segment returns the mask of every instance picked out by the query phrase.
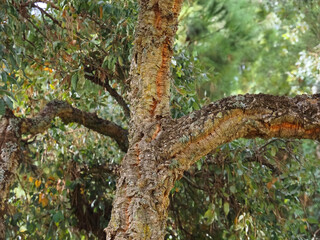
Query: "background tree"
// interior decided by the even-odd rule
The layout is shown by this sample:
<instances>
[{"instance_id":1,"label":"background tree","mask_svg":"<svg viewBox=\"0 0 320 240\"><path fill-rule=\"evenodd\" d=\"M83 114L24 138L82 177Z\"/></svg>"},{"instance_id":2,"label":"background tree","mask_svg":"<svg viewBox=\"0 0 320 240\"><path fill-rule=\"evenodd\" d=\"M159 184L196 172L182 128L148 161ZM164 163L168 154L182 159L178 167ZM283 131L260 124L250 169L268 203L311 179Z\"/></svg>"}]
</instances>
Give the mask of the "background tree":
<instances>
[{"instance_id":1,"label":"background tree","mask_svg":"<svg viewBox=\"0 0 320 240\"><path fill-rule=\"evenodd\" d=\"M0 6L1 26L1 90L0 111L3 116L1 122L1 198L2 234L8 238L59 239L104 238L103 230L110 220L111 205L114 200L114 213L108 228L108 236L161 239L166 234L166 239L188 239L291 238L310 239L319 233L319 162L317 146L311 142L286 141L278 139L237 140L225 145L219 145L241 137L251 138L262 137L318 138L318 96L289 98L263 95L249 95L226 98L194 112L210 102L232 94L261 92L290 95L316 92L319 68L317 43L319 39L317 21L319 6L318 1L254 2L246 0L236 1L221 0L184 3L180 16L180 28L173 46L180 2L172 3L163 1L149 2L118 1L114 2L92 1L2 1ZM170 199L169 218L166 212ZM169 97L172 101L169 115ZM117 195L115 186L118 178Z\"/></svg>"}]
</instances>

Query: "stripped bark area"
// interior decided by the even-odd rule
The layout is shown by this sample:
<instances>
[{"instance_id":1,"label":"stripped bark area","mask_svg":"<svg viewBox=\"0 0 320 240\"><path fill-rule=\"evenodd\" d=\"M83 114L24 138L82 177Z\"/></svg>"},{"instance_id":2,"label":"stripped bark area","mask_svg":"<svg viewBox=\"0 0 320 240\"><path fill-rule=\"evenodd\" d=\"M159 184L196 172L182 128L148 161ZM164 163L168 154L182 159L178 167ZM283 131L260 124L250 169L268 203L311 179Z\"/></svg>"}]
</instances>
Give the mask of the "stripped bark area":
<instances>
[{"instance_id":1,"label":"stripped bark area","mask_svg":"<svg viewBox=\"0 0 320 240\"><path fill-rule=\"evenodd\" d=\"M135 114L131 116L134 123L150 121L153 119L169 115L170 73L170 64L173 51L173 44L178 22L177 19L181 6L182 2L180 1L156 0L158 1L141 1L140 6L139 23L136 28L135 45L131 67L131 75L130 82L131 92L129 96L132 106L131 111Z\"/></svg>"},{"instance_id":2,"label":"stripped bark area","mask_svg":"<svg viewBox=\"0 0 320 240\"><path fill-rule=\"evenodd\" d=\"M7 211L6 204L7 198L9 194L10 187L15 178L15 174L21 157L20 148L21 131L20 130L20 120L13 115L11 111L7 110L5 115L0 119L0 239L5 239L5 234L4 215Z\"/></svg>"},{"instance_id":3,"label":"stripped bark area","mask_svg":"<svg viewBox=\"0 0 320 240\"><path fill-rule=\"evenodd\" d=\"M310 96L304 95L292 98L281 96L282 97L260 94L248 94L229 97L208 105L199 110L179 119L174 120L169 117L161 119L150 125L138 136L130 141L135 141L132 150L130 147L122 165L121 177L118 183L116 196L110 224L106 230L108 239L163 239L165 234L165 223L169 201L168 196L174 184L193 163L210 152L216 147L239 138L254 138L258 137L266 139L275 137L286 138L296 138L319 139L320 127L320 95L314 95Z\"/></svg>"},{"instance_id":4,"label":"stripped bark area","mask_svg":"<svg viewBox=\"0 0 320 240\"><path fill-rule=\"evenodd\" d=\"M220 145L234 140L240 138L262 138L267 139L275 137L281 138L312 139L319 139L320 127L320 95L314 95L310 96L304 95L292 98L283 96L276 96L261 94L245 94L226 98L211 104L178 120L172 127L162 134L161 147L166 154L170 154L169 158L177 160L181 167L181 171L188 169L190 165Z\"/></svg>"},{"instance_id":5,"label":"stripped bark area","mask_svg":"<svg viewBox=\"0 0 320 240\"><path fill-rule=\"evenodd\" d=\"M173 45L178 23L178 17L182 4L182 0L140 0L140 11L135 33L136 33L129 81L130 89L128 96L130 104L130 112L123 99L109 88L109 92L114 96L130 117L130 133L116 124L100 118L95 114L82 111L65 102L56 100L51 102L38 114L32 118L20 119L16 118L9 111L0 121L0 224L0 239L4 238L3 214L7 193L19 160L21 133L34 135L43 132L50 127L51 121L56 117L60 117L64 123L75 122L114 139L126 154L122 162L110 221L106 230L107 240L119 240L130 239L139 240L146 239L159 240L164 238L165 232L170 192L174 184L191 165L220 145L241 138L296 138L319 139L320 127L320 95L303 95L292 98L258 94L239 95L225 98L179 119L171 119L169 105L170 93L170 64L173 52Z\"/></svg>"}]
</instances>

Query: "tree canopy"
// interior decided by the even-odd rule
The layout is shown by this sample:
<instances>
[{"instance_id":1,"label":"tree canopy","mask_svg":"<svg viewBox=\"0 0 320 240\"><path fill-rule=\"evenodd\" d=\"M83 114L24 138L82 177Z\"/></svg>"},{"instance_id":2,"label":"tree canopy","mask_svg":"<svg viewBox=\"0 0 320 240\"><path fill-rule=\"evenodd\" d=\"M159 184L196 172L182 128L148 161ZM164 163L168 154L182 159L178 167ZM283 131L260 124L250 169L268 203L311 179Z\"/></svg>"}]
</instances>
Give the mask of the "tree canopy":
<instances>
[{"instance_id":1,"label":"tree canopy","mask_svg":"<svg viewBox=\"0 0 320 240\"><path fill-rule=\"evenodd\" d=\"M168 189L162 190L171 203L160 203L168 207L164 239L317 239L320 235L320 149L317 141L319 133L318 114L320 79L320 1L301 1L205 0L178 2L169 10L166 1L136 1L132 0L98 1L0 0L0 133L1 160L0 165L0 191L8 193L0 196L0 219L5 225L5 239L105 239L104 228L111 234L120 220L111 217L112 207L121 205L122 197L120 187L131 184L124 180L129 171L142 177L144 172L135 173L133 168L155 151L159 176L166 175L160 168L160 159L170 157L170 161L163 163L168 174L177 175L173 180L162 180ZM1 134L12 130L7 126L14 126L16 120L20 135ZM127 159L137 154L136 165L130 167ZM148 224L144 228L146 239L153 239ZM128 227L135 229L134 221L125 216ZM234 128L234 135L223 134L223 129ZM136 185L148 191L147 183L138 181ZM151 145L143 145L140 141L149 136ZM157 164L146 161L145 170ZM19 150L19 157L6 152ZM139 127L149 130L138 134ZM217 131L209 132L217 125L221 126ZM154 139L159 140L159 145L152 145ZM150 17L156 18L154 23L148 22ZM177 17L179 22L177 33L175 29ZM215 147L208 152L208 143ZM211 124L206 117L216 119ZM282 95L277 98L264 94ZM165 137L158 133L167 130ZM235 123L227 121L238 117ZM6 165L5 159L10 159L10 164ZM171 118L164 118L167 111ZM130 215L128 208L123 215ZM130 206L132 196L128 192ZM155 24L155 31L149 25Z\"/></svg>"}]
</instances>

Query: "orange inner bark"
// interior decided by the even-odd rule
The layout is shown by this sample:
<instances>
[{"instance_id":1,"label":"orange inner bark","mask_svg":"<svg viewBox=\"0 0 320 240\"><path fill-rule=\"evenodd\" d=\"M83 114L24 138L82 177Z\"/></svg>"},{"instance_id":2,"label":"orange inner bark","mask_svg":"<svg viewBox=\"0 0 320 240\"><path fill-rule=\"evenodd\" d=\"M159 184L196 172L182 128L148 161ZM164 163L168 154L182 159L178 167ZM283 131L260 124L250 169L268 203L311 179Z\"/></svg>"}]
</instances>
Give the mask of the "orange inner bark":
<instances>
[{"instance_id":1,"label":"orange inner bark","mask_svg":"<svg viewBox=\"0 0 320 240\"><path fill-rule=\"evenodd\" d=\"M175 0L173 5L172 12L173 12L175 16L180 12L181 4L182 4L182 0Z\"/></svg>"},{"instance_id":2,"label":"orange inner bark","mask_svg":"<svg viewBox=\"0 0 320 240\"><path fill-rule=\"evenodd\" d=\"M151 115L154 116L158 103L160 102L162 97L165 90L165 86L166 76L168 69L168 62L170 58L169 44L169 40L167 38L163 44L163 45L161 53L161 65L156 77L156 85L157 99L154 98L153 100L151 112Z\"/></svg>"},{"instance_id":3,"label":"orange inner bark","mask_svg":"<svg viewBox=\"0 0 320 240\"><path fill-rule=\"evenodd\" d=\"M215 124L211 127L201 134L194 138L189 139L186 143L183 144L183 149L184 149L188 148L191 144L194 145L194 144L198 145L207 138L214 133L217 128L222 124L232 118L242 118L248 116L256 114L253 112L249 114L244 114L242 110L238 109L234 109L225 116L219 121L218 125ZM301 124L297 123L296 123L282 122L284 123L276 124L264 124L265 128L269 130L270 132L275 133L282 131L280 130L295 131L295 132L299 130L304 132L304 134L309 135L313 135L318 134L320 133L320 129L319 127L315 127L310 129L305 129ZM173 155L175 156L183 151L184 150L180 150Z\"/></svg>"},{"instance_id":4,"label":"orange inner bark","mask_svg":"<svg viewBox=\"0 0 320 240\"><path fill-rule=\"evenodd\" d=\"M160 124L157 124L156 129L152 137L152 140L154 140L157 136L160 131L161 127L160 129Z\"/></svg>"}]
</instances>

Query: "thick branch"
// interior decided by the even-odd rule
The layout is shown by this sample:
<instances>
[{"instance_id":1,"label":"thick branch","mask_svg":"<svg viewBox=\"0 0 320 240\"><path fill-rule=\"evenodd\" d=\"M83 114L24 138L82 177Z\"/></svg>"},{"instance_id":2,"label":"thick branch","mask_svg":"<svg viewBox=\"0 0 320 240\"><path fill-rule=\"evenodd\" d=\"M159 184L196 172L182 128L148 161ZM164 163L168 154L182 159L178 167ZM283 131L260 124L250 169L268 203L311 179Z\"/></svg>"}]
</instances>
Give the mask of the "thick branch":
<instances>
[{"instance_id":1,"label":"thick branch","mask_svg":"<svg viewBox=\"0 0 320 240\"><path fill-rule=\"evenodd\" d=\"M63 101L54 100L48 103L44 109L36 116L30 119L24 119L22 122L21 129L22 133L28 133L35 134L43 132L48 129L52 120L56 117L60 117L64 123L68 123L75 122L80 124L99 133L112 138L117 142L119 146L122 151L126 152L128 148L128 137L127 139L128 132L124 129L110 121L99 118L96 114L92 113L88 113L80 110L73 107L69 104Z\"/></svg>"},{"instance_id":2,"label":"thick branch","mask_svg":"<svg viewBox=\"0 0 320 240\"><path fill-rule=\"evenodd\" d=\"M240 138L254 138L259 137L267 139L274 137L282 138L315 139L319 139L320 129L320 94L311 96L303 95L292 98L284 96L274 96L262 94L245 94L226 98L211 104L189 115L179 119L168 129L159 134L159 140L166 156L179 162L180 170L185 170L193 163L220 145L234 140Z\"/></svg>"}]
</instances>

